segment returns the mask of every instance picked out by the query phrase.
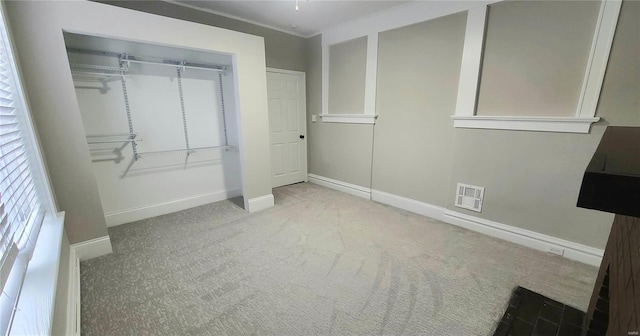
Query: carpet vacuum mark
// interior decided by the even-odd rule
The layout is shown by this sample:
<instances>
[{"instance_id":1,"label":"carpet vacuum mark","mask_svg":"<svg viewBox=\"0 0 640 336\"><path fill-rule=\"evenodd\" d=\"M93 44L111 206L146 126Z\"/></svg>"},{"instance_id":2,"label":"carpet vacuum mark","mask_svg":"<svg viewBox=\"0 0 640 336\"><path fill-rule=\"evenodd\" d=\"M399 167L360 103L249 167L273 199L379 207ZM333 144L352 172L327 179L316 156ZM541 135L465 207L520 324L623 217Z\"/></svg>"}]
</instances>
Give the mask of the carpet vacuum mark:
<instances>
[{"instance_id":1,"label":"carpet vacuum mark","mask_svg":"<svg viewBox=\"0 0 640 336\"><path fill-rule=\"evenodd\" d=\"M115 253L81 263L82 335L365 335L490 335L495 331L513 289L520 285L579 308L586 309L597 272L595 268L486 236L401 210L308 183L274 189L275 207L251 215L228 200L108 229Z\"/></svg>"}]
</instances>

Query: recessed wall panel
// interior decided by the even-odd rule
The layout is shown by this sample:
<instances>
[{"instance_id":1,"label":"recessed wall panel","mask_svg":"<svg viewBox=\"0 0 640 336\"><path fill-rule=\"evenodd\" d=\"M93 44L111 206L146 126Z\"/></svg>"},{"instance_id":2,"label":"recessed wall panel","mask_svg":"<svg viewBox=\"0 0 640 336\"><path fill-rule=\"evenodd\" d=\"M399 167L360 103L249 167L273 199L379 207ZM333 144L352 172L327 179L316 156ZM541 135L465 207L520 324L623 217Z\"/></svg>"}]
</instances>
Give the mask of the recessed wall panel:
<instances>
[{"instance_id":1,"label":"recessed wall panel","mask_svg":"<svg viewBox=\"0 0 640 336\"><path fill-rule=\"evenodd\" d=\"M329 99L328 106L329 114L364 114L364 108L365 80L367 55L367 37L363 37L329 46Z\"/></svg>"},{"instance_id":2,"label":"recessed wall panel","mask_svg":"<svg viewBox=\"0 0 640 336\"><path fill-rule=\"evenodd\" d=\"M519 116L574 116L576 112L590 51L600 5L600 1L507 1L490 5L488 13L485 44L476 115Z\"/></svg>"}]
</instances>

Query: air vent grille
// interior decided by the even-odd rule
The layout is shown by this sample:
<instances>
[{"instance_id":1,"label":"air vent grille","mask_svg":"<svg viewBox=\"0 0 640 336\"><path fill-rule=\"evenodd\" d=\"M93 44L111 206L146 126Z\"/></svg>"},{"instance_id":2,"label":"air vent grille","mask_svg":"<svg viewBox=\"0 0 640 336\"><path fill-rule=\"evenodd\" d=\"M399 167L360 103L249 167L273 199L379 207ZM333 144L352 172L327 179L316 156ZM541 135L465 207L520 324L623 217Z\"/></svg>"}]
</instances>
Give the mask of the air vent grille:
<instances>
[{"instance_id":1,"label":"air vent grille","mask_svg":"<svg viewBox=\"0 0 640 336\"><path fill-rule=\"evenodd\" d=\"M467 209L478 212L481 212L484 192L484 188L461 183L457 183L457 191L456 195L455 206Z\"/></svg>"}]
</instances>

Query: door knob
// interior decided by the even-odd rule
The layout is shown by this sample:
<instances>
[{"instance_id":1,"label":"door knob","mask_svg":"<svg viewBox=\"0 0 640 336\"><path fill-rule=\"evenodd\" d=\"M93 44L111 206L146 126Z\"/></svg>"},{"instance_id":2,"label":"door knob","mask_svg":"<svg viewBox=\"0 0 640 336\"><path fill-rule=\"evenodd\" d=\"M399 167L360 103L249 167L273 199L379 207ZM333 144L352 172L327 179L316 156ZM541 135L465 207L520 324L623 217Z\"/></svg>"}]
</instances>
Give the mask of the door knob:
<instances>
[{"instance_id":1,"label":"door knob","mask_svg":"<svg viewBox=\"0 0 640 336\"><path fill-rule=\"evenodd\" d=\"M304 135L300 135L299 137L300 139L304 139L306 137Z\"/></svg>"}]
</instances>

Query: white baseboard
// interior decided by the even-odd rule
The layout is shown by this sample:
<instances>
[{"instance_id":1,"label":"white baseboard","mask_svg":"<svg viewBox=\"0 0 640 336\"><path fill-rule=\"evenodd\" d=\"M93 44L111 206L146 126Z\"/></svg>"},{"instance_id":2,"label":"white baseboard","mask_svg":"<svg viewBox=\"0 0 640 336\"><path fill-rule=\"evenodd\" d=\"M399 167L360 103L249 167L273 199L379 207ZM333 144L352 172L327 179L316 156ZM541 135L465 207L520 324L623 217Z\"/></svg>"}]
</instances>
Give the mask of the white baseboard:
<instances>
[{"instance_id":1,"label":"white baseboard","mask_svg":"<svg viewBox=\"0 0 640 336\"><path fill-rule=\"evenodd\" d=\"M396 195L376 190L372 190L371 193L373 201L389 205L421 215L444 221L444 216L445 208L426 203Z\"/></svg>"},{"instance_id":2,"label":"white baseboard","mask_svg":"<svg viewBox=\"0 0 640 336\"><path fill-rule=\"evenodd\" d=\"M313 174L308 174L308 178L309 182L329 188L344 192L352 195L367 199L371 199L371 189L353 184L329 178Z\"/></svg>"},{"instance_id":3,"label":"white baseboard","mask_svg":"<svg viewBox=\"0 0 640 336\"><path fill-rule=\"evenodd\" d=\"M105 236L94 239L71 245L71 250L79 260L86 260L98 257L104 255L109 254L113 252L109 236Z\"/></svg>"},{"instance_id":4,"label":"white baseboard","mask_svg":"<svg viewBox=\"0 0 640 336\"><path fill-rule=\"evenodd\" d=\"M264 195L246 200L245 209L246 210L251 213L266 209L274 206L274 198L273 194Z\"/></svg>"},{"instance_id":5,"label":"white baseboard","mask_svg":"<svg viewBox=\"0 0 640 336\"><path fill-rule=\"evenodd\" d=\"M67 318L66 331L65 335L76 336L80 336L81 311L80 306L80 260L76 255L75 251L72 247L70 251L69 278L69 283L67 303Z\"/></svg>"},{"instance_id":6,"label":"white baseboard","mask_svg":"<svg viewBox=\"0 0 640 336\"><path fill-rule=\"evenodd\" d=\"M206 194L179 199L152 205L146 206L115 212L105 214L105 219L108 227L110 227L158 216L195 207L243 195L240 189L233 189L231 190L224 190Z\"/></svg>"},{"instance_id":7,"label":"white baseboard","mask_svg":"<svg viewBox=\"0 0 640 336\"><path fill-rule=\"evenodd\" d=\"M112 253L112 248L109 236L102 237L79 243L70 246L69 263L69 278L67 304L67 308L66 335L77 336L81 336L81 295L80 272L80 261L90 259Z\"/></svg>"},{"instance_id":8,"label":"white baseboard","mask_svg":"<svg viewBox=\"0 0 640 336\"><path fill-rule=\"evenodd\" d=\"M603 250L576 243L524 229L460 213L448 210L444 214L444 221L451 224L508 241L542 251L547 252L551 248L559 249L564 251L563 256L566 258L594 266L600 266L604 252Z\"/></svg>"},{"instance_id":9,"label":"white baseboard","mask_svg":"<svg viewBox=\"0 0 640 336\"><path fill-rule=\"evenodd\" d=\"M511 242L545 252L552 248L564 251L563 257L594 266L600 266L604 251L599 249L550 236L508 225L461 213L427 203L372 189L372 200L433 218L454 225Z\"/></svg>"},{"instance_id":10,"label":"white baseboard","mask_svg":"<svg viewBox=\"0 0 640 336\"><path fill-rule=\"evenodd\" d=\"M308 173L309 182L364 198L371 199L375 201L439 220L454 225L541 251L548 252L551 248L563 251L563 257L594 266L600 266L604 251L599 249L516 227L453 211L446 208L381 191L367 188L336 180Z\"/></svg>"}]
</instances>

